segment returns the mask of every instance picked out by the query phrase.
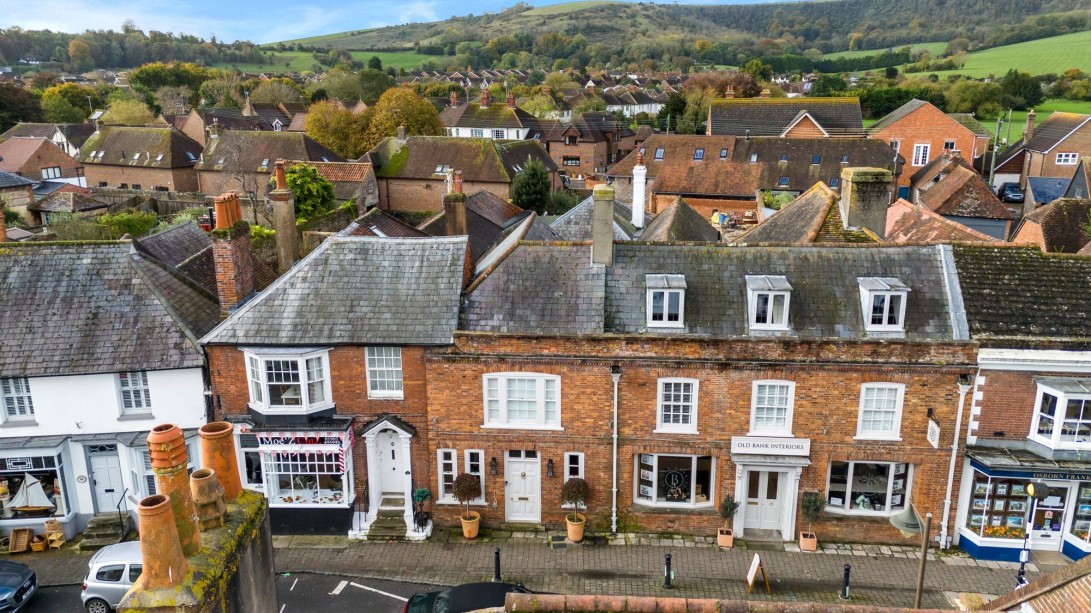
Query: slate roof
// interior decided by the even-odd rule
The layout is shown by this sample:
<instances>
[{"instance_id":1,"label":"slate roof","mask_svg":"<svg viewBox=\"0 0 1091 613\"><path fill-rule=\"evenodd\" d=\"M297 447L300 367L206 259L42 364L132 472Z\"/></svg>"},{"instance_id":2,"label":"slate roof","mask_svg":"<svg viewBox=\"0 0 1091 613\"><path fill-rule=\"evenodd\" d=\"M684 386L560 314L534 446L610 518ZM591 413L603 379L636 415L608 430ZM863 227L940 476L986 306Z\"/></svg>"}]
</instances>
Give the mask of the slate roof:
<instances>
[{"instance_id":1,"label":"slate roof","mask_svg":"<svg viewBox=\"0 0 1091 613\"><path fill-rule=\"evenodd\" d=\"M895 277L910 287L904 338L915 341L965 339L965 324L951 314L945 270L951 256L945 247L830 247L822 248L778 247L743 249L725 246L616 242L614 267L591 265L589 243L522 243L466 296L462 319L462 330L538 334L588 334L607 333L696 336L720 338L748 337L746 275L784 275L792 286L789 337L803 339L869 339L863 325L858 277ZM646 275L683 274L687 283L683 331L646 330Z\"/></svg>"},{"instance_id":2,"label":"slate roof","mask_svg":"<svg viewBox=\"0 0 1091 613\"><path fill-rule=\"evenodd\" d=\"M58 125L64 124L50 123L22 122L16 124L0 135L0 139L6 139L16 137L49 138L54 132Z\"/></svg>"},{"instance_id":3,"label":"slate roof","mask_svg":"<svg viewBox=\"0 0 1091 613\"><path fill-rule=\"evenodd\" d=\"M476 261L499 241L506 228L526 217L522 209L488 192L483 190L467 197L465 201L467 233L472 259ZM432 236L447 236L446 211L442 211L418 227L425 233Z\"/></svg>"},{"instance_id":4,"label":"slate roof","mask_svg":"<svg viewBox=\"0 0 1091 613\"><path fill-rule=\"evenodd\" d=\"M449 106L440 113L439 117L444 126L452 127L481 128L485 129L494 128L523 128L535 126L538 120L535 116L517 107L512 109L503 101L493 101L487 107L482 108L479 103L462 103L454 107Z\"/></svg>"},{"instance_id":5,"label":"slate roof","mask_svg":"<svg viewBox=\"0 0 1091 613\"><path fill-rule=\"evenodd\" d=\"M197 367L203 362L196 340L219 322L219 305L172 272L135 251L129 243L78 244L22 243L5 248L0 255L0 281L6 289L1 298L3 313L19 313L19 324L8 326L0 340L0 374L7 376L42 376Z\"/></svg>"},{"instance_id":6,"label":"slate roof","mask_svg":"<svg viewBox=\"0 0 1091 613\"><path fill-rule=\"evenodd\" d=\"M134 246L143 253L154 258L168 266L175 267L211 245L211 238L198 226L192 222L188 222L145 237L134 240Z\"/></svg>"},{"instance_id":7,"label":"slate roof","mask_svg":"<svg viewBox=\"0 0 1091 613\"><path fill-rule=\"evenodd\" d=\"M1038 152L1048 152L1065 139L1073 132L1091 121L1091 115L1056 111L1034 128L1032 138L1024 143L1026 149Z\"/></svg>"},{"instance_id":8,"label":"slate roof","mask_svg":"<svg viewBox=\"0 0 1091 613\"><path fill-rule=\"evenodd\" d=\"M1091 343L1091 302L1086 297L1091 294L1091 259L1082 256L1045 254L1035 248L955 246L954 255L972 338L992 346L1006 346L1025 348L1028 340L1083 340Z\"/></svg>"},{"instance_id":9,"label":"slate roof","mask_svg":"<svg viewBox=\"0 0 1091 613\"><path fill-rule=\"evenodd\" d=\"M75 213L103 209L107 209L110 205L108 203L74 191L57 191L46 198L33 202L27 206L27 210L36 211L66 213Z\"/></svg>"},{"instance_id":10,"label":"slate roof","mask_svg":"<svg viewBox=\"0 0 1091 613\"><path fill-rule=\"evenodd\" d=\"M710 224L705 218L690 207L683 198L679 198L674 202L666 207L647 224L640 236L640 241L653 242L715 242L719 240L719 231Z\"/></svg>"},{"instance_id":11,"label":"slate roof","mask_svg":"<svg viewBox=\"0 0 1091 613\"><path fill-rule=\"evenodd\" d=\"M0 170L11 172L18 172L23 169L24 165L34 157L44 148L53 148L58 153L67 157L64 152L47 138L29 137L15 137L0 142Z\"/></svg>"},{"instance_id":12,"label":"slate roof","mask_svg":"<svg viewBox=\"0 0 1091 613\"><path fill-rule=\"evenodd\" d=\"M1083 228L1091 217L1091 200L1062 198L1039 208L1024 216L1012 237L1017 237L1025 224L1039 224L1045 245L1040 245L1046 252L1057 253L1075 253L1088 243L1089 239Z\"/></svg>"},{"instance_id":13,"label":"slate roof","mask_svg":"<svg viewBox=\"0 0 1091 613\"><path fill-rule=\"evenodd\" d=\"M211 140L201 160L195 168L199 171L222 171L225 163L235 165L247 172L272 173L276 159L327 162L343 162L344 158L331 151L302 132L283 132L236 130L229 130L224 132L217 138Z\"/></svg>"},{"instance_id":14,"label":"slate roof","mask_svg":"<svg viewBox=\"0 0 1091 613\"><path fill-rule=\"evenodd\" d=\"M918 199L919 203L941 215L974 218L999 219L1013 219L1017 216L1001 202L983 177L976 173L962 158L957 158L947 163L937 177L939 181L927 181L920 185Z\"/></svg>"},{"instance_id":15,"label":"slate roof","mask_svg":"<svg viewBox=\"0 0 1091 613\"><path fill-rule=\"evenodd\" d=\"M152 127L106 126L88 140L81 149L79 162L86 164L96 164L122 166L136 166L152 168L183 168L195 166L203 149L201 145L173 127Z\"/></svg>"},{"instance_id":16,"label":"slate roof","mask_svg":"<svg viewBox=\"0 0 1091 613\"><path fill-rule=\"evenodd\" d=\"M768 218L741 235L733 239L732 244L750 244L804 245L818 243L873 243L878 242L875 236L861 230L845 228L841 216L839 204L839 195L823 183L819 182Z\"/></svg>"},{"instance_id":17,"label":"slate roof","mask_svg":"<svg viewBox=\"0 0 1091 613\"><path fill-rule=\"evenodd\" d=\"M378 177L435 180L444 178L443 172L437 174L437 168L445 167L461 171L465 182L509 183L527 161L528 156L541 161L549 173L556 171L557 167L541 144L533 140L505 141L471 138L410 136L403 145L394 137L388 137L368 153Z\"/></svg>"},{"instance_id":18,"label":"slate roof","mask_svg":"<svg viewBox=\"0 0 1091 613\"><path fill-rule=\"evenodd\" d=\"M1042 177L1027 177L1027 193L1033 197L1033 201L1038 205L1044 205L1064 196L1066 190L1073 180L1069 178Z\"/></svg>"},{"instance_id":19,"label":"slate roof","mask_svg":"<svg viewBox=\"0 0 1091 613\"><path fill-rule=\"evenodd\" d=\"M466 248L466 238L399 239L335 236L322 242L317 248L271 285L242 306L202 340L204 344L301 346L326 345L436 345L449 344L457 324Z\"/></svg>"},{"instance_id":20,"label":"slate roof","mask_svg":"<svg viewBox=\"0 0 1091 613\"><path fill-rule=\"evenodd\" d=\"M931 211L925 207L914 205L903 199L899 199L887 209L887 223L884 238L885 242L896 244L922 244L985 243L993 244L1003 242Z\"/></svg>"},{"instance_id":21,"label":"slate roof","mask_svg":"<svg viewBox=\"0 0 1091 613\"><path fill-rule=\"evenodd\" d=\"M362 236L404 238L426 238L428 234L386 213L377 207L369 210L362 216L355 220L339 234L343 236Z\"/></svg>"},{"instance_id":22,"label":"slate roof","mask_svg":"<svg viewBox=\"0 0 1091 613\"><path fill-rule=\"evenodd\" d=\"M915 111L927 106L932 106L929 102L917 99L912 99L881 118L869 127L866 131L870 134L880 131L908 116Z\"/></svg>"},{"instance_id":23,"label":"slate roof","mask_svg":"<svg viewBox=\"0 0 1091 613\"><path fill-rule=\"evenodd\" d=\"M822 128L832 136L864 135L862 115L858 97L831 97L827 98L738 98L713 100L710 104L708 131L713 135L756 136L780 136L804 111L813 117Z\"/></svg>"},{"instance_id":24,"label":"slate roof","mask_svg":"<svg viewBox=\"0 0 1091 613\"><path fill-rule=\"evenodd\" d=\"M21 176L8 172L0 171L0 189L24 186L34 184L34 182Z\"/></svg>"},{"instance_id":25,"label":"slate roof","mask_svg":"<svg viewBox=\"0 0 1091 613\"><path fill-rule=\"evenodd\" d=\"M974 136L991 137L992 135L988 128L979 121L970 113L947 113L948 116L962 125L975 134Z\"/></svg>"},{"instance_id":26,"label":"slate roof","mask_svg":"<svg viewBox=\"0 0 1091 613\"><path fill-rule=\"evenodd\" d=\"M1064 193L1064 197L1071 198L1088 198L1091 194L1091 171L1086 158L1080 161L1072 178Z\"/></svg>"},{"instance_id":27,"label":"slate roof","mask_svg":"<svg viewBox=\"0 0 1091 613\"><path fill-rule=\"evenodd\" d=\"M550 226L561 240L576 241L590 240L592 235L593 197L588 197L571 209L553 221ZM613 228L614 238L618 240L631 240L637 237L641 231L632 224L632 207L615 200L614 205L614 219ZM652 220L645 214L645 227Z\"/></svg>"}]
</instances>

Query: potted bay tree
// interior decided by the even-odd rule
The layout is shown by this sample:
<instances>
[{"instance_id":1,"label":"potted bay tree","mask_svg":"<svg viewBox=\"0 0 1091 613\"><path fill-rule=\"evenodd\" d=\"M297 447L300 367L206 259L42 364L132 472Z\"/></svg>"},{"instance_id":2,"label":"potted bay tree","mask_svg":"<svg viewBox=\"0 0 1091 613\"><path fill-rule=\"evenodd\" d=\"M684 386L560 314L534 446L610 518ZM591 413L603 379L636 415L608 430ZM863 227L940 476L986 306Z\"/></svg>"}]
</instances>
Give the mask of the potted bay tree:
<instances>
[{"instance_id":1,"label":"potted bay tree","mask_svg":"<svg viewBox=\"0 0 1091 613\"><path fill-rule=\"evenodd\" d=\"M818 520L821 516L825 507L825 502L822 497L818 492L804 492L802 496L801 508L803 517L808 521L808 530L800 532L799 545L801 551L813 552L817 550L817 539L815 534L812 530L814 521Z\"/></svg>"},{"instance_id":2,"label":"potted bay tree","mask_svg":"<svg viewBox=\"0 0 1091 613\"><path fill-rule=\"evenodd\" d=\"M733 530L729 526L740 506L731 493L724 496L720 506L719 511L724 523L723 527L718 530L717 539L718 546L726 548L733 548Z\"/></svg>"},{"instance_id":3,"label":"potted bay tree","mask_svg":"<svg viewBox=\"0 0 1091 613\"><path fill-rule=\"evenodd\" d=\"M481 496L481 485L480 478L476 475L462 472L455 480L453 484L453 494L456 500L465 506L465 512L460 514L463 536L467 539L475 539L479 533L480 513L469 509L470 502Z\"/></svg>"},{"instance_id":4,"label":"potted bay tree","mask_svg":"<svg viewBox=\"0 0 1091 613\"><path fill-rule=\"evenodd\" d=\"M577 510L584 508L589 495L589 486L583 478L570 478L563 485L561 489L562 505L570 507L570 511L566 516L567 536L570 541L578 543L583 540L586 520L586 516Z\"/></svg>"}]
</instances>

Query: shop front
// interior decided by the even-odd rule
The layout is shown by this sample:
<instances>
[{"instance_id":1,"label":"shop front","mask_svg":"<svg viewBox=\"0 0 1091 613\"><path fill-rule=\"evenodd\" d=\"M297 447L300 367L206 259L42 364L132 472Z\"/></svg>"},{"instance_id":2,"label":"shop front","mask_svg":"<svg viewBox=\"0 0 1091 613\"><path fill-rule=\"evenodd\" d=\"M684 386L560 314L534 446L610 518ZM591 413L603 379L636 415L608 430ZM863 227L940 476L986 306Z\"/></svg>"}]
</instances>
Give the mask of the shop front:
<instances>
[{"instance_id":1,"label":"shop front","mask_svg":"<svg viewBox=\"0 0 1091 613\"><path fill-rule=\"evenodd\" d=\"M55 519L62 522L69 537L74 536L75 528L67 527L76 516L70 486L72 476L68 470L65 437L30 437L26 439L9 439L0 444L0 526L7 534L11 529L29 527L40 533L44 520ZM34 447L16 448L7 448L21 442L33 441Z\"/></svg>"},{"instance_id":2,"label":"shop front","mask_svg":"<svg viewBox=\"0 0 1091 613\"><path fill-rule=\"evenodd\" d=\"M970 449L967 453L969 460L964 476L959 508L959 546L977 559L1017 561L1025 543L1026 549L1061 552L1075 561L1091 553L1091 462L1048 460L1026 450L990 449ZM1026 485L1032 481L1044 481L1049 488L1048 496L1035 503L1028 494Z\"/></svg>"},{"instance_id":3,"label":"shop front","mask_svg":"<svg viewBox=\"0 0 1091 613\"><path fill-rule=\"evenodd\" d=\"M810 439L766 437L733 437L731 451L735 469L735 498L740 504L734 523L736 536L752 538L766 536L788 541L795 539L795 520L800 478L804 468L810 465Z\"/></svg>"}]
</instances>

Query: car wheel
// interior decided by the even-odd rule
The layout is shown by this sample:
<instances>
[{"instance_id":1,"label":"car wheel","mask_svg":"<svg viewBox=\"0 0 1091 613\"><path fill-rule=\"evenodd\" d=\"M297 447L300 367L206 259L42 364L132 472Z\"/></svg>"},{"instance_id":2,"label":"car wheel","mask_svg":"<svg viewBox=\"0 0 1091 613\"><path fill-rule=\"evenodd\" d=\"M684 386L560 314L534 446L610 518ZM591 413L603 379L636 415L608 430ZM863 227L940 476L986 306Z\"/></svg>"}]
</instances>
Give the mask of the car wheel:
<instances>
[{"instance_id":1,"label":"car wheel","mask_svg":"<svg viewBox=\"0 0 1091 613\"><path fill-rule=\"evenodd\" d=\"M109 605L104 600L98 599L90 599L85 604L88 613L110 613L111 609Z\"/></svg>"}]
</instances>

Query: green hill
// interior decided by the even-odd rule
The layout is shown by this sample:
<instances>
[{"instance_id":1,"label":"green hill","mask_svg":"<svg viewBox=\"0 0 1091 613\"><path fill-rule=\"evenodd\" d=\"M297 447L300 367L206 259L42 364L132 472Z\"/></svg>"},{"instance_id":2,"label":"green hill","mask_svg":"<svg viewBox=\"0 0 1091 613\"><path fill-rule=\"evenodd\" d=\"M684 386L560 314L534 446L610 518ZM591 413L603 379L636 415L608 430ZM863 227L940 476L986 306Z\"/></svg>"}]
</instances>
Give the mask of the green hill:
<instances>
[{"instance_id":1,"label":"green hill","mask_svg":"<svg viewBox=\"0 0 1091 613\"><path fill-rule=\"evenodd\" d=\"M941 77L951 74L963 74L974 77L1001 76L1012 68L1034 74L1060 73L1069 68L1076 68L1091 73L1091 31L1080 32L998 47L977 52L970 53L962 70L937 72Z\"/></svg>"}]
</instances>

